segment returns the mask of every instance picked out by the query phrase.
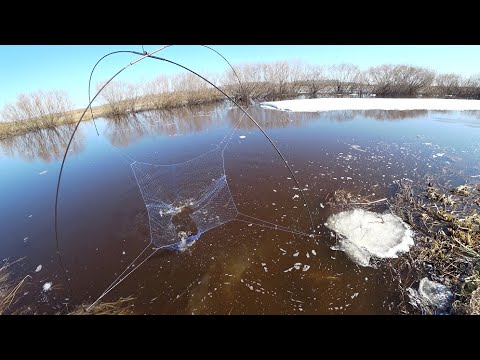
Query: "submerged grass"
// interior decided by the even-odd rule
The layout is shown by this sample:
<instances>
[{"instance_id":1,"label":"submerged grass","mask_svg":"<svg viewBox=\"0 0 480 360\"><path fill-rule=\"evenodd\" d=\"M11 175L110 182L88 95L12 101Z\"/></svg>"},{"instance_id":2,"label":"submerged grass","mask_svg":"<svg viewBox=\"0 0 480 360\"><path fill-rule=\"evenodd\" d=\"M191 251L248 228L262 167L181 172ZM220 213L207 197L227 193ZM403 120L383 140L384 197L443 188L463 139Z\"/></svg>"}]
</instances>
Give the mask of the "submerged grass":
<instances>
[{"instance_id":1,"label":"submerged grass","mask_svg":"<svg viewBox=\"0 0 480 360\"><path fill-rule=\"evenodd\" d=\"M35 310L30 306L13 306L22 299L22 295L19 295L19 290L24 286L27 279L31 279L31 275L27 275L19 281L13 280L12 277L11 266L23 259L20 259L13 262L4 262L0 268L0 315L29 315L36 314ZM132 301L135 299L131 296L110 302L100 302L94 306L88 311L84 311L89 305L78 306L72 311L68 312L67 315L128 315L133 314L133 306Z\"/></svg>"},{"instance_id":2,"label":"submerged grass","mask_svg":"<svg viewBox=\"0 0 480 360\"><path fill-rule=\"evenodd\" d=\"M100 302L87 311L86 309L90 306L86 304L79 306L74 310L68 313L68 315L129 315L133 314L133 306L132 301L135 299L132 297L127 297L111 302Z\"/></svg>"}]
</instances>

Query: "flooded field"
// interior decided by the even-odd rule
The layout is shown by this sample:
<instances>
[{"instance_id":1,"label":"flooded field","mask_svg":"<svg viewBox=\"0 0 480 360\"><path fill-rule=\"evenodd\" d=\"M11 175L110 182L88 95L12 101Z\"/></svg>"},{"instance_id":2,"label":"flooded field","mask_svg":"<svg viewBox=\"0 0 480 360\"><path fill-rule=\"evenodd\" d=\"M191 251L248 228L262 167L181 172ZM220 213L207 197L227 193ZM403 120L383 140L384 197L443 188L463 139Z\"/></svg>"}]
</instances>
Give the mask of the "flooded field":
<instances>
[{"instance_id":1,"label":"flooded field","mask_svg":"<svg viewBox=\"0 0 480 360\"><path fill-rule=\"evenodd\" d=\"M400 298L386 259L375 263L374 267L359 266L341 251L333 250L338 239L324 224L336 210L327 201L335 191L343 190L373 200L393 197L399 180L423 181L426 176L441 178L457 187L480 176L480 115L476 112L392 111L335 111L319 113L291 113L251 106L248 111L266 130L287 160L299 182L308 203L306 207L291 175L268 140L240 110L222 105L199 107L166 112L149 112L119 120L97 119L98 137L92 121L80 125L67 158L59 196L59 244L72 288L67 284L57 256L54 229L54 200L60 162L73 127L65 126L0 141L0 259L25 258L15 270L17 277L32 276L18 305L29 305L39 313L57 313L71 306L95 301L141 252L158 246L161 238L162 220L150 222L146 205L156 202L142 195L135 164L161 165L180 164L198 159L187 171L181 166L162 167L162 171L178 174L167 188L174 193L190 193L207 176L215 161L220 163L235 211L226 216L225 204L216 205L218 220L184 251L159 250L102 299L108 301L132 295L136 313L144 314L397 314ZM143 186L167 186L157 171ZM200 156L214 150L220 143L223 151ZM380 204L376 211L387 210L386 204ZM45 292L43 285L50 282L52 287ZM194 221L195 232L199 232L200 224ZM159 189L156 200L165 196ZM313 226L316 236L309 238Z\"/></svg>"}]
</instances>

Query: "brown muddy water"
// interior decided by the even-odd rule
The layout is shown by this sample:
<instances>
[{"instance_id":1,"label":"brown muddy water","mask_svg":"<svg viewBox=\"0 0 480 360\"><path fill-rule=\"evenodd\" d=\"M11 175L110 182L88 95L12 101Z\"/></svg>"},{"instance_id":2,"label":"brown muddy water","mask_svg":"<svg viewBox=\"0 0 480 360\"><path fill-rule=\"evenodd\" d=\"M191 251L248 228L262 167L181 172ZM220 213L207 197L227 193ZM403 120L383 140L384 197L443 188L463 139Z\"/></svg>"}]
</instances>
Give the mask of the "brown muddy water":
<instances>
[{"instance_id":1,"label":"brown muddy water","mask_svg":"<svg viewBox=\"0 0 480 360\"><path fill-rule=\"evenodd\" d=\"M335 210L326 203L327 196L340 189L367 196L372 200L393 196L399 179L421 180L427 175L448 177L452 184L462 184L480 173L480 116L476 113L463 112L391 111L346 111L319 113L287 113L252 106L248 111L267 131L292 166L307 198L317 236L313 238L235 220L205 232L187 251L160 250L103 299L109 301L132 295L137 314L396 314L400 297L385 260L376 263L375 268L357 266L344 253L330 249L337 240L323 224ZM54 203L56 182L62 155L72 129L68 126L0 141L0 260L26 257L14 275L32 276L18 305L28 305L38 313L57 313L78 304L94 301L150 242L150 230L147 210L131 167L133 161L155 164L173 164L185 162L211 150L242 120L224 151L225 171L232 197L239 212L302 232L310 232L309 216L290 174L264 136L237 108L207 106L166 112L149 112L121 120L101 119L96 122L101 136L97 136L92 122L83 122L76 135L67 159L60 191L59 212L59 242L73 292L68 287L57 258L54 234ZM191 177L192 185L202 173L201 165ZM44 291L42 286L52 281L52 289Z\"/></svg>"}]
</instances>

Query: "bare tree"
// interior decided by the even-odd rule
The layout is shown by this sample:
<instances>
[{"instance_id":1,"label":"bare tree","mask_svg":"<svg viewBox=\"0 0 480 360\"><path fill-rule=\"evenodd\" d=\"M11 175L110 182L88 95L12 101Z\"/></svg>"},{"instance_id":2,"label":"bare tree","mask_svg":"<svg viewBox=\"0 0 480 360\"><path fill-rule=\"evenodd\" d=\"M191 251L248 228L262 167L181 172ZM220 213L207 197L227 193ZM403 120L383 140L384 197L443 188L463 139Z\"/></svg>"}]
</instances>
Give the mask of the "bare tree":
<instances>
[{"instance_id":1,"label":"bare tree","mask_svg":"<svg viewBox=\"0 0 480 360\"><path fill-rule=\"evenodd\" d=\"M344 95L350 93L355 83L355 79L360 70L358 66L351 64L347 64L343 63L343 64L332 65L328 67L327 77L331 82L333 89L334 93L338 96Z\"/></svg>"},{"instance_id":2,"label":"bare tree","mask_svg":"<svg viewBox=\"0 0 480 360\"><path fill-rule=\"evenodd\" d=\"M460 86L462 79L459 74L451 73L445 74L437 74L434 81L435 89L435 94L444 97L448 96L450 97L454 96L458 96L460 92Z\"/></svg>"},{"instance_id":3,"label":"bare tree","mask_svg":"<svg viewBox=\"0 0 480 360\"><path fill-rule=\"evenodd\" d=\"M263 64L263 70L264 80L266 84L268 91L266 95L266 100L279 100L287 98L288 93L289 71L289 67L287 62L276 62L271 64Z\"/></svg>"},{"instance_id":4,"label":"bare tree","mask_svg":"<svg viewBox=\"0 0 480 360\"><path fill-rule=\"evenodd\" d=\"M263 64L243 64L234 66L235 70L235 74L231 69L227 69L224 82L228 93L232 95L236 100L245 101L249 99L263 99L265 90L263 72ZM239 83L240 80L241 86Z\"/></svg>"},{"instance_id":5,"label":"bare tree","mask_svg":"<svg viewBox=\"0 0 480 360\"><path fill-rule=\"evenodd\" d=\"M367 71L358 70L353 81L354 84L352 89L355 94L357 94L360 98L364 97L369 93L371 88L369 72Z\"/></svg>"},{"instance_id":6,"label":"bare tree","mask_svg":"<svg viewBox=\"0 0 480 360\"><path fill-rule=\"evenodd\" d=\"M301 61L298 60L287 63L288 79L288 83L287 90L285 95L289 97L295 97L301 94L304 89L305 85L306 77L306 73L305 71L306 65Z\"/></svg>"},{"instance_id":7,"label":"bare tree","mask_svg":"<svg viewBox=\"0 0 480 360\"><path fill-rule=\"evenodd\" d=\"M319 65L307 65L305 68L305 84L307 88L308 93L310 97L315 98L319 95L321 91L325 89L326 85L326 80L324 75L325 71L324 67Z\"/></svg>"},{"instance_id":8,"label":"bare tree","mask_svg":"<svg viewBox=\"0 0 480 360\"><path fill-rule=\"evenodd\" d=\"M472 75L471 76L465 79L462 83L461 90L462 88L462 97L468 98L471 99L480 99L480 73Z\"/></svg>"},{"instance_id":9,"label":"bare tree","mask_svg":"<svg viewBox=\"0 0 480 360\"><path fill-rule=\"evenodd\" d=\"M375 94L379 96L389 97L398 96L403 96L412 97L420 94L422 90L426 89L432 84L435 74L432 70L420 67L416 67L408 65L381 65L369 69L368 73L372 83Z\"/></svg>"}]
</instances>

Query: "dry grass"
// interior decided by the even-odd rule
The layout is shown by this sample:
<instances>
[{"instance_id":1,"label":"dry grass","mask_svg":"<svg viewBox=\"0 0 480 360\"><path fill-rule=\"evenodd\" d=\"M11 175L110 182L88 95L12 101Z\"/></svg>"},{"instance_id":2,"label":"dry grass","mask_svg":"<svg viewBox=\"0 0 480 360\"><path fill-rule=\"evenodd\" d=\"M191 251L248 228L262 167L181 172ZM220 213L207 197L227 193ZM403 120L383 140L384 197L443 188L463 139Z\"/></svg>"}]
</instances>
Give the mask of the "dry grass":
<instances>
[{"instance_id":1,"label":"dry grass","mask_svg":"<svg viewBox=\"0 0 480 360\"><path fill-rule=\"evenodd\" d=\"M17 299L16 295L18 291L23 285L27 279L31 278L29 275L25 276L21 281L15 284L15 283L11 281L9 267L21 259L11 263L5 262L0 268L0 315L6 314L10 307Z\"/></svg>"},{"instance_id":2,"label":"dry grass","mask_svg":"<svg viewBox=\"0 0 480 360\"><path fill-rule=\"evenodd\" d=\"M476 290L472 292L470 303L471 313L473 315L480 315L480 288L477 288Z\"/></svg>"},{"instance_id":3,"label":"dry grass","mask_svg":"<svg viewBox=\"0 0 480 360\"><path fill-rule=\"evenodd\" d=\"M24 285L27 279L31 279L31 275L27 275L20 281L14 281L11 277L11 266L24 259L20 259L10 263L6 262L0 267L0 315L11 314L24 315L35 314L34 310L30 307L26 305L12 309L16 302L20 300L23 297L18 295L19 291ZM87 312L84 311L89 305L79 306L74 310L68 313L68 315L128 315L133 314L133 297L128 297L126 298L121 298L116 301L105 303L100 302L94 306Z\"/></svg>"},{"instance_id":4,"label":"dry grass","mask_svg":"<svg viewBox=\"0 0 480 360\"><path fill-rule=\"evenodd\" d=\"M342 210L352 209L360 207L366 209L380 205L386 203L387 199L385 198L380 199L376 198L372 198L372 195L364 196L359 194L353 195L352 193L342 189L338 189L332 194L327 194L326 200L330 207L336 208Z\"/></svg>"},{"instance_id":5,"label":"dry grass","mask_svg":"<svg viewBox=\"0 0 480 360\"><path fill-rule=\"evenodd\" d=\"M132 297L128 297L126 298L121 298L117 301L105 303L106 302L101 302L97 304L87 311L89 305L85 304L82 306L78 306L74 311L67 313L70 315L129 315L133 314L133 306L132 301L135 299Z\"/></svg>"},{"instance_id":6,"label":"dry grass","mask_svg":"<svg viewBox=\"0 0 480 360\"><path fill-rule=\"evenodd\" d=\"M472 304L478 304L471 298L480 284L480 217L479 206L475 202L477 194L476 185L464 185L454 188L448 188L440 186L430 179L422 190L418 185L415 190L412 183L407 181L401 182L399 190L390 205L391 211L399 216L416 230L416 244L407 255L402 256L395 264L393 272L398 278L401 290L405 293L406 289L425 275L435 281L440 282L451 288L455 296L452 312L459 314L468 314L473 312ZM407 303L406 299L402 311L409 312Z\"/></svg>"}]
</instances>

